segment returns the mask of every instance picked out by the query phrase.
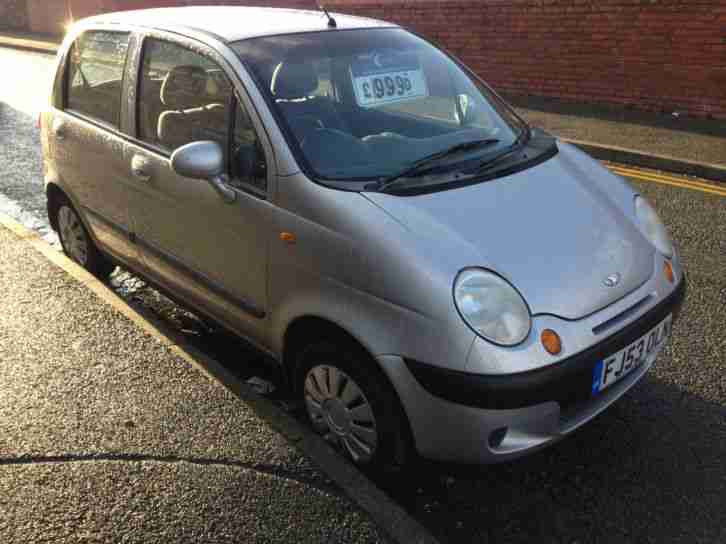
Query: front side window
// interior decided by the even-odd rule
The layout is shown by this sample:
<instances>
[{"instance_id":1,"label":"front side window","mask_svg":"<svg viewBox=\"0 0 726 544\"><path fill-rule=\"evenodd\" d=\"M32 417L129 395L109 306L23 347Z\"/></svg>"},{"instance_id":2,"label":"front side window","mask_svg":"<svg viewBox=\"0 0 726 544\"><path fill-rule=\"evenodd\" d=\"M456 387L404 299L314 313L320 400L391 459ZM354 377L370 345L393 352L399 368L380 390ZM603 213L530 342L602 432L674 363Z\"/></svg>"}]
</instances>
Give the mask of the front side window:
<instances>
[{"instance_id":1,"label":"front side window","mask_svg":"<svg viewBox=\"0 0 726 544\"><path fill-rule=\"evenodd\" d=\"M79 113L117 128L120 127L121 98L129 37L128 33L98 31L88 31L81 35L71 46L66 75L66 109Z\"/></svg>"},{"instance_id":2,"label":"front side window","mask_svg":"<svg viewBox=\"0 0 726 544\"><path fill-rule=\"evenodd\" d=\"M362 29L352 31L307 33L249 39L232 44L243 63L247 66L277 117L292 149L316 178L337 183L385 179L428 157L456 146L479 141L485 144L462 155L481 161L516 144L527 128L484 84L471 76L447 55L426 41L401 29Z\"/></svg>"},{"instance_id":3,"label":"front side window","mask_svg":"<svg viewBox=\"0 0 726 544\"><path fill-rule=\"evenodd\" d=\"M155 39L147 39L144 46L137 117L139 139L169 154L181 146L197 141L210 140L218 142L224 151L229 167L230 184L241 189L246 185L262 190L266 189L266 167L264 154L251 120L244 108L235 95L232 84L220 67L207 57L177 44Z\"/></svg>"},{"instance_id":4,"label":"front side window","mask_svg":"<svg viewBox=\"0 0 726 544\"><path fill-rule=\"evenodd\" d=\"M222 70L212 61L206 57L174 43L148 38L145 42L139 92L138 125L138 138L170 153L179 147L195 141L212 140L226 148L231 120L230 113L233 92L231 84Z\"/></svg>"}]
</instances>

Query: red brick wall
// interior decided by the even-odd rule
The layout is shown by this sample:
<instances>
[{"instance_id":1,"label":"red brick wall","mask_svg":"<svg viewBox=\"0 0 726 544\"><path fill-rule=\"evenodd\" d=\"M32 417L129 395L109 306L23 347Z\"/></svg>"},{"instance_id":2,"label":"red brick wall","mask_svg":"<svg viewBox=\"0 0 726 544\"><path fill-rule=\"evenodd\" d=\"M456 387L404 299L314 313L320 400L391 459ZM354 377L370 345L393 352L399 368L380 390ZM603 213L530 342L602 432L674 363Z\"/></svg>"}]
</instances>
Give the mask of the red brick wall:
<instances>
[{"instance_id":1,"label":"red brick wall","mask_svg":"<svg viewBox=\"0 0 726 544\"><path fill-rule=\"evenodd\" d=\"M24 0L0 0L0 30L22 31L27 28L27 10Z\"/></svg>"},{"instance_id":2,"label":"red brick wall","mask_svg":"<svg viewBox=\"0 0 726 544\"><path fill-rule=\"evenodd\" d=\"M400 0L371 2L366 0L329 0L328 5L338 10L395 21L438 41L459 57L501 93L555 97L569 100L629 106L645 110L686 112L693 115L726 118L726 0L502 0L470 1Z\"/></svg>"},{"instance_id":3,"label":"red brick wall","mask_svg":"<svg viewBox=\"0 0 726 544\"><path fill-rule=\"evenodd\" d=\"M390 20L417 31L439 42L459 57L499 91L507 94L556 97L567 100L612 104L657 111L677 111L699 116L711 116L726 119L726 0L345 0L323 0L328 9ZM317 0L66 0L85 13L91 4L104 6L102 11L179 4L229 4L272 5L314 8Z\"/></svg>"}]
</instances>

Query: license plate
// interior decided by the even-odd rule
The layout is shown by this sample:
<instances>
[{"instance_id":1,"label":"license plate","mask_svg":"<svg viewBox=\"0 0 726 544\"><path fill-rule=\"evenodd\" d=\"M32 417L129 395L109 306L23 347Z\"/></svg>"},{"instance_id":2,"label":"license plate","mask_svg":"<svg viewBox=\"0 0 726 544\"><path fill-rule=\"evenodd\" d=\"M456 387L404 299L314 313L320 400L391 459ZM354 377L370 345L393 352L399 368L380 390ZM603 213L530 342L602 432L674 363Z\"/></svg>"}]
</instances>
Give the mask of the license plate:
<instances>
[{"instance_id":1,"label":"license plate","mask_svg":"<svg viewBox=\"0 0 726 544\"><path fill-rule=\"evenodd\" d=\"M653 354L659 350L665 343L671 331L672 313L644 335L619 351L597 362L593 370L592 395L595 395L622 379L639 367Z\"/></svg>"}]
</instances>

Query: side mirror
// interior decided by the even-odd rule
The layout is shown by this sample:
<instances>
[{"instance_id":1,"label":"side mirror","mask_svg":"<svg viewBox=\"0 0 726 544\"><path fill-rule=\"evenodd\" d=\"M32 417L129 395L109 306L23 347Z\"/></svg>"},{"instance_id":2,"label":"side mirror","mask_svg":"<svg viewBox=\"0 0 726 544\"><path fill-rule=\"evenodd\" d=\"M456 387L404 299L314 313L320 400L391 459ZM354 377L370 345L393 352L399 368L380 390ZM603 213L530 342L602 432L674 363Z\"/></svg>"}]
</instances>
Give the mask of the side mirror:
<instances>
[{"instance_id":1,"label":"side mirror","mask_svg":"<svg viewBox=\"0 0 726 544\"><path fill-rule=\"evenodd\" d=\"M217 142L211 141L199 141L187 144L174 151L171 157L171 166L174 172L181 176L196 179L203 179L209 182L222 199L229 203L236 200L236 193L224 183L224 153L221 146Z\"/></svg>"}]
</instances>

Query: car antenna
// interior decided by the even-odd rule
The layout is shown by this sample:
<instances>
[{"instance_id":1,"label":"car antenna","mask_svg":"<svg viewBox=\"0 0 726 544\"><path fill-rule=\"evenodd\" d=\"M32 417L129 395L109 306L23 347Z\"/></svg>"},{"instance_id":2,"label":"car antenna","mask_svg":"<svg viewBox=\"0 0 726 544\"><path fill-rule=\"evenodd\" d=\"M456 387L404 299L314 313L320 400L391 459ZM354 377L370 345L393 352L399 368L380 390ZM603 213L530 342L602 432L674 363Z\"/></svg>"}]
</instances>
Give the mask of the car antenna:
<instances>
[{"instance_id":1,"label":"car antenna","mask_svg":"<svg viewBox=\"0 0 726 544\"><path fill-rule=\"evenodd\" d=\"M337 24L335 20L321 3L318 3L318 8L325 14L328 19L328 24L326 25L330 28L336 28Z\"/></svg>"}]
</instances>

